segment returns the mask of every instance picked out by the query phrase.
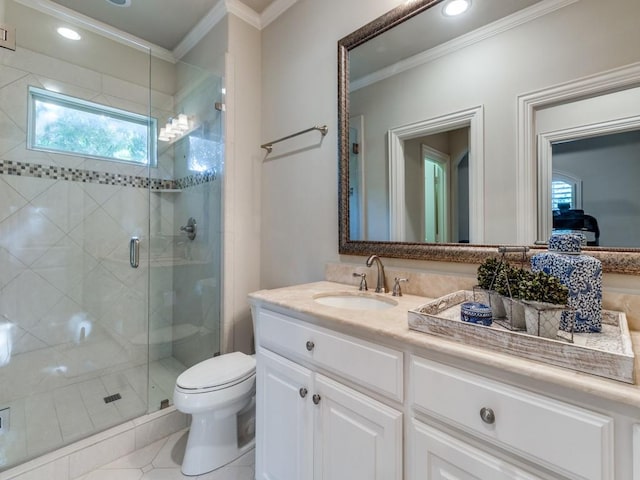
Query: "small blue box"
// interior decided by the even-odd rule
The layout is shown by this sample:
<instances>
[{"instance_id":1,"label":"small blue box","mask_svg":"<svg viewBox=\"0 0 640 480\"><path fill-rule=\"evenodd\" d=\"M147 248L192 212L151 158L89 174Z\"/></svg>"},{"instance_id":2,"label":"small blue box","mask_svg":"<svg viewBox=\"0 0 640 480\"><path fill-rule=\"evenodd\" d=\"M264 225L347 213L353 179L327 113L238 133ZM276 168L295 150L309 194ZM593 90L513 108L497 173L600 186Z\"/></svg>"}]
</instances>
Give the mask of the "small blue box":
<instances>
[{"instance_id":1,"label":"small blue box","mask_svg":"<svg viewBox=\"0 0 640 480\"><path fill-rule=\"evenodd\" d=\"M572 316L574 321L573 332L601 332L602 290L602 266L600 261L593 257L574 252L577 240L575 237L566 240L555 238L562 235L552 236L554 247L567 248L573 253L546 252L534 255L531 259L531 266L533 271L543 271L556 277L569 288L567 305L572 311L563 312L560 326L561 330L571 330ZM552 245L551 239L548 245Z\"/></svg>"},{"instance_id":2,"label":"small blue box","mask_svg":"<svg viewBox=\"0 0 640 480\"><path fill-rule=\"evenodd\" d=\"M466 302L461 304L461 320L464 322L479 324L489 326L492 324L492 311L490 307L485 304L477 302Z\"/></svg>"}]
</instances>

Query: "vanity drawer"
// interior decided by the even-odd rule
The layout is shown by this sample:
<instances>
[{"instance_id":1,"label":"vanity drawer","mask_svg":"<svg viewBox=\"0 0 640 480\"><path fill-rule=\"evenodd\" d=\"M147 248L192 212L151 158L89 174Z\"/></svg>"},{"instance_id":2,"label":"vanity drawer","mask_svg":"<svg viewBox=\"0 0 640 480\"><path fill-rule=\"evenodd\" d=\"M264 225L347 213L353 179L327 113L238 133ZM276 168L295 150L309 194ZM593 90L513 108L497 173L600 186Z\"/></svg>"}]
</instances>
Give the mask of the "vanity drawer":
<instances>
[{"instance_id":1,"label":"vanity drawer","mask_svg":"<svg viewBox=\"0 0 640 480\"><path fill-rule=\"evenodd\" d=\"M400 402L403 398L403 353L395 350L306 323L291 317L264 309L259 309L256 323L258 344L263 347L295 360L301 360L339 375L355 383Z\"/></svg>"},{"instance_id":2,"label":"vanity drawer","mask_svg":"<svg viewBox=\"0 0 640 480\"><path fill-rule=\"evenodd\" d=\"M547 467L556 472L573 479L613 480L613 419L581 408L500 383L451 367L413 356L410 363L410 403L413 408L444 421Z\"/></svg>"}]
</instances>

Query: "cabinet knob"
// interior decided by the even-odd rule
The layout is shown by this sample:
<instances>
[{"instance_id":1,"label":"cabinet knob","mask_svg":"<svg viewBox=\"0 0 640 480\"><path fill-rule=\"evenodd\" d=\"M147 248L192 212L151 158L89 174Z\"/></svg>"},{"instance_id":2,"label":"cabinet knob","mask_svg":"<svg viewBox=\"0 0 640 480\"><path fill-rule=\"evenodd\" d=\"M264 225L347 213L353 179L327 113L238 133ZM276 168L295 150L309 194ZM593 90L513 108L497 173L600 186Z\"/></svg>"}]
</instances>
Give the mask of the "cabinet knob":
<instances>
[{"instance_id":1,"label":"cabinet knob","mask_svg":"<svg viewBox=\"0 0 640 480\"><path fill-rule=\"evenodd\" d=\"M306 348L308 351L312 351L313 350L315 346L314 342L310 341L307 341L306 344Z\"/></svg>"},{"instance_id":2,"label":"cabinet knob","mask_svg":"<svg viewBox=\"0 0 640 480\"><path fill-rule=\"evenodd\" d=\"M321 396L317 394L314 394L312 398L314 404L317 405L318 405L321 399Z\"/></svg>"},{"instance_id":3,"label":"cabinet knob","mask_svg":"<svg viewBox=\"0 0 640 480\"><path fill-rule=\"evenodd\" d=\"M482 407L480 411L480 416L483 422L487 423L488 424L494 424L496 419L494 411L490 408L486 407Z\"/></svg>"},{"instance_id":4,"label":"cabinet knob","mask_svg":"<svg viewBox=\"0 0 640 480\"><path fill-rule=\"evenodd\" d=\"M301 387L299 390L299 393L302 398L305 398L308 392L308 391L305 387Z\"/></svg>"}]
</instances>

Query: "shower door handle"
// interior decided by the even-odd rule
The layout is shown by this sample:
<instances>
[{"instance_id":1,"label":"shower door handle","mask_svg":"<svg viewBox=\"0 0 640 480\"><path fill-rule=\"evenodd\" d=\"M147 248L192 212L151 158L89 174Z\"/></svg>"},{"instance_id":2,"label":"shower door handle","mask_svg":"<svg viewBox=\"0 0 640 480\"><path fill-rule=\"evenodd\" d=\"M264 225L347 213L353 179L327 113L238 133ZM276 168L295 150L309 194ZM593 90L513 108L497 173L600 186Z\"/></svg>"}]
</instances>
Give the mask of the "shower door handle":
<instances>
[{"instance_id":1,"label":"shower door handle","mask_svg":"<svg viewBox=\"0 0 640 480\"><path fill-rule=\"evenodd\" d=\"M130 240L130 264L132 268L138 268L139 264L140 241L138 237L132 237Z\"/></svg>"}]
</instances>

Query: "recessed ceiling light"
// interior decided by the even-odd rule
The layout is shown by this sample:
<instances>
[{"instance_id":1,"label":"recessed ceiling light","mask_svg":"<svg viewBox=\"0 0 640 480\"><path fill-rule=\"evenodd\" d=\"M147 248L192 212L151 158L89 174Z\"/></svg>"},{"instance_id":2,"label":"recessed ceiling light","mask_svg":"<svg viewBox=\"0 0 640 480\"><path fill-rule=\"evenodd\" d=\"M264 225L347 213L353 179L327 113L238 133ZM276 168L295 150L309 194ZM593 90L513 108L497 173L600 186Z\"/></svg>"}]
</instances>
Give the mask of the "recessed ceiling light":
<instances>
[{"instance_id":1,"label":"recessed ceiling light","mask_svg":"<svg viewBox=\"0 0 640 480\"><path fill-rule=\"evenodd\" d=\"M80 34L74 30L65 27L61 27L57 29L58 34L68 39L73 40L80 40L81 38Z\"/></svg>"},{"instance_id":2,"label":"recessed ceiling light","mask_svg":"<svg viewBox=\"0 0 640 480\"><path fill-rule=\"evenodd\" d=\"M131 4L131 0L105 0L109 3L116 6L123 7L129 7Z\"/></svg>"},{"instance_id":3,"label":"recessed ceiling light","mask_svg":"<svg viewBox=\"0 0 640 480\"><path fill-rule=\"evenodd\" d=\"M468 10L471 4L471 0L452 0L448 2L444 5L443 12L445 16L456 16L461 14Z\"/></svg>"}]
</instances>

